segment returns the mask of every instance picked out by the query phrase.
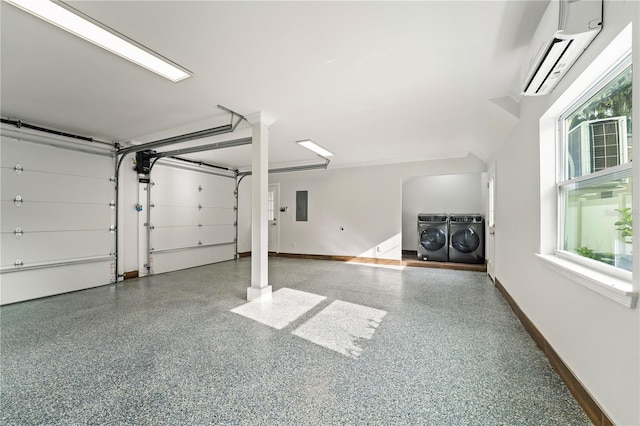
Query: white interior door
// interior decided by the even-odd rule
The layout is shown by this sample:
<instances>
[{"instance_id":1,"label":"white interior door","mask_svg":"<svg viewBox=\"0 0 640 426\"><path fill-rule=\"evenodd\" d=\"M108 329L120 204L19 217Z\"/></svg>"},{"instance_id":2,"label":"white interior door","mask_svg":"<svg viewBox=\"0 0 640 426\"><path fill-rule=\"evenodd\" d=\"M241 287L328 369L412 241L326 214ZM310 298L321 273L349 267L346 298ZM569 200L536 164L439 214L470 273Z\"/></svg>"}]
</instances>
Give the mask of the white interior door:
<instances>
[{"instance_id":1,"label":"white interior door","mask_svg":"<svg viewBox=\"0 0 640 426\"><path fill-rule=\"evenodd\" d=\"M278 224L279 214L279 184L269 184L268 201L268 252L279 252L279 228Z\"/></svg>"},{"instance_id":2,"label":"white interior door","mask_svg":"<svg viewBox=\"0 0 640 426\"><path fill-rule=\"evenodd\" d=\"M488 192L487 190L488 197L487 208L488 210L486 224L487 228L486 237L486 249L487 271L491 279L495 281L495 219L496 197L496 168L494 162L488 171Z\"/></svg>"}]
</instances>

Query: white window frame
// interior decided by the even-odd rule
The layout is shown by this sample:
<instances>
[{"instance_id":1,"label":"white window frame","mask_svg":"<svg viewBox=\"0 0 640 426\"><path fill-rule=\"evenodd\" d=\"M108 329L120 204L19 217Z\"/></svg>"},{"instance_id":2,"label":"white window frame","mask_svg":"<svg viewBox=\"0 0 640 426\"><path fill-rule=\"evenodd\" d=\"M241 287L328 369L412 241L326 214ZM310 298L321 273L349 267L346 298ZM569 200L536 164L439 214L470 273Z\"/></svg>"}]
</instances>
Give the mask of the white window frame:
<instances>
[{"instance_id":1,"label":"white window frame","mask_svg":"<svg viewBox=\"0 0 640 426\"><path fill-rule=\"evenodd\" d=\"M623 62L631 55L632 35L632 27L630 23L602 52L566 90L540 118L540 162L541 220L540 251L537 255L544 265L577 283L630 308L635 308L640 290L637 278L632 273L571 253L558 249L562 247L560 239L563 223L563 218L561 210L562 202L558 184L566 180L564 173L564 148L560 142L564 139L563 124L559 117L572 107L578 107L578 102L592 96L602 87L599 83L610 80L612 73L621 71L624 67ZM640 183L636 178L638 174L637 167L632 163L628 163L589 175L589 179L600 174L607 175L618 170L632 169L631 175L636 188ZM638 255L640 247L638 231L635 231L633 246L634 255L633 268L638 276ZM637 215L638 207L637 190L633 189L633 204L634 220ZM634 91L633 121L637 122L639 107L635 105L636 96ZM633 85L640 88L636 69L633 76Z\"/></svg>"},{"instance_id":2,"label":"white window frame","mask_svg":"<svg viewBox=\"0 0 640 426\"><path fill-rule=\"evenodd\" d=\"M559 117L559 128L563 135L567 135L564 140L565 148L561 151L564 156L563 166L568 167L568 153L569 147L565 145L569 143L569 133L579 130L581 134L587 133L587 139L580 138L581 151L580 168L588 164L593 167L591 160L592 156L588 146L590 127L594 124L605 122L617 121L616 126L620 135L627 135L626 122L626 117L611 117L593 120L588 120L581 123L573 129L569 131L565 128L563 128L566 117ZM628 154L627 137L625 136L618 145L618 155L622 164L628 163ZM627 66L631 65L631 59L629 56L628 60L624 61L620 70L616 70L616 75L618 71L623 71ZM576 103L576 105L582 105L582 100ZM569 110L575 109L572 106ZM629 164L629 169L631 168Z\"/></svg>"}]
</instances>

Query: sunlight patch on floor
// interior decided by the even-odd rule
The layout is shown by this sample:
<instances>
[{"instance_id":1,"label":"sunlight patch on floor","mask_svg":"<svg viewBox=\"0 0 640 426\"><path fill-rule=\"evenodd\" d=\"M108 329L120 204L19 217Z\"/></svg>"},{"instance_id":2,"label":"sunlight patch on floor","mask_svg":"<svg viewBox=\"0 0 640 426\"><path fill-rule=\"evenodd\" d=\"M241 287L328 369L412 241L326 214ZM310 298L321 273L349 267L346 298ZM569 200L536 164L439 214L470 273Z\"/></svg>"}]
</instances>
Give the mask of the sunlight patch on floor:
<instances>
[{"instance_id":1,"label":"sunlight patch on floor","mask_svg":"<svg viewBox=\"0 0 640 426\"><path fill-rule=\"evenodd\" d=\"M363 340L370 340L387 312L383 310L368 307L338 300L334 301L294 330L292 334L351 358L358 359L363 351ZM272 297L264 297L244 304L230 311L277 329L282 329L292 323L326 299L326 297L293 289L284 288L272 293Z\"/></svg>"},{"instance_id":2,"label":"sunlight patch on floor","mask_svg":"<svg viewBox=\"0 0 640 426\"><path fill-rule=\"evenodd\" d=\"M230 311L277 329L282 329L303 315L321 302L326 299L326 297L306 292L285 288L273 292L271 298L261 298L244 304Z\"/></svg>"},{"instance_id":3,"label":"sunlight patch on floor","mask_svg":"<svg viewBox=\"0 0 640 426\"><path fill-rule=\"evenodd\" d=\"M363 350L361 344L363 339L370 340L386 313L386 311L337 300L292 332L293 334L329 349L355 359L359 358Z\"/></svg>"}]
</instances>

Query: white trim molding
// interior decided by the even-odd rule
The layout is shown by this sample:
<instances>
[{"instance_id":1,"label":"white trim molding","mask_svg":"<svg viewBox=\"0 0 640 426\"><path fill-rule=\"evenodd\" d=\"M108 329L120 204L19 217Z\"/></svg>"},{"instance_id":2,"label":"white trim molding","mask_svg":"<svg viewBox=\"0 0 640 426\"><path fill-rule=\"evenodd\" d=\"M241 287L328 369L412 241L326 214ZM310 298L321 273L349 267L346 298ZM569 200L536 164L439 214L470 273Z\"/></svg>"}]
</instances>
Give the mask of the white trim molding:
<instances>
[{"instance_id":1,"label":"white trim molding","mask_svg":"<svg viewBox=\"0 0 640 426\"><path fill-rule=\"evenodd\" d=\"M544 265L577 283L586 287L624 306L632 309L636 307L638 297L638 293L632 290L632 284L627 281L595 270L561 258L555 255L536 254L537 257L542 260Z\"/></svg>"}]
</instances>

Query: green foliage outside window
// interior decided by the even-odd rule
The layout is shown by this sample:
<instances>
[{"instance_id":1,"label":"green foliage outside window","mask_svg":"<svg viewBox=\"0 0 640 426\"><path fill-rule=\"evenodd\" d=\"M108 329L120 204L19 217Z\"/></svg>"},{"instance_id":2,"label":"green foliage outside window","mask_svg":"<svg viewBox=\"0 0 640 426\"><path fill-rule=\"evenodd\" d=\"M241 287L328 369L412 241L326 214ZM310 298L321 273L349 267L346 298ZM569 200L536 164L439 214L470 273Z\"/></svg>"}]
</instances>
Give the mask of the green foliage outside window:
<instances>
[{"instance_id":1,"label":"green foliage outside window","mask_svg":"<svg viewBox=\"0 0 640 426\"><path fill-rule=\"evenodd\" d=\"M620 231L623 239L627 244L632 244L632 213L631 208L627 208L620 209L614 209L622 215L621 220L614 223L617 226L616 230Z\"/></svg>"},{"instance_id":2,"label":"green foliage outside window","mask_svg":"<svg viewBox=\"0 0 640 426\"><path fill-rule=\"evenodd\" d=\"M603 77L610 80L577 107L573 107L569 113L562 116L564 131L563 147L565 158L564 181L558 184L563 196L563 222L562 249L576 253L582 256L626 270L632 271L632 258L631 245L633 238L631 202L632 198L631 170L632 154L632 64L618 68L617 74ZM615 168L610 174L602 174L609 168ZM611 216L612 210L618 213L617 219Z\"/></svg>"}]
</instances>

